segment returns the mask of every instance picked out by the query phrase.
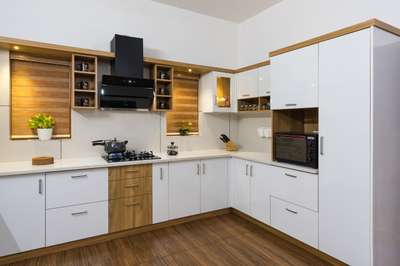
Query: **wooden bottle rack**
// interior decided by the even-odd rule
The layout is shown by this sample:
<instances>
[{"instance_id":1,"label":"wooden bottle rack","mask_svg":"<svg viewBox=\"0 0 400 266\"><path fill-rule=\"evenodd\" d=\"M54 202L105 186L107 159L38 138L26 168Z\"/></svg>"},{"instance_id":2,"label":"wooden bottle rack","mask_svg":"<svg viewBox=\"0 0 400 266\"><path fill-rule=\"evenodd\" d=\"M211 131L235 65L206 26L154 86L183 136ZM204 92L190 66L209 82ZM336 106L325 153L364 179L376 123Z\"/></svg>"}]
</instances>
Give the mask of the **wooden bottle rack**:
<instances>
[{"instance_id":1,"label":"wooden bottle rack","mask_svg":"<svg viewBox=\"0 0 400 266\"><path fill-rule=\"evenodd\" d=\"M72 57L72 96L73 102L72 107L75 109L97 109L98 106L97 101L98 96L97 95L97 56L92 56L73 54Z\"/></svg>"}]
</instances>

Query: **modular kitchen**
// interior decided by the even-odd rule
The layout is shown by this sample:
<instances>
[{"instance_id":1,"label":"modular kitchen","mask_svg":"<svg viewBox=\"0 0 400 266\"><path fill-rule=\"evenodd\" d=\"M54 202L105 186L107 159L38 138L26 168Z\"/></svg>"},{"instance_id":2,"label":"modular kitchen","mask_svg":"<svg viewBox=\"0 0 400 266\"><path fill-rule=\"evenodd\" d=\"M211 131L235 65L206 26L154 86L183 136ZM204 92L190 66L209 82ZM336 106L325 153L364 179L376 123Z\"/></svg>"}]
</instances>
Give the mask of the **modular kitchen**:
<instances>
[{"instance_id":1,"label":"modular kitchen","mask_svg":"<svg viewBox=\"0 0 400 266\"><path fill-rule=\"evenodd\" d=\"M129 1L30 1L19 0L6 3L0 31L0 247L0 265L319 265L400 266L400 163L400 119L400 20L390 18L388 10L377 9L373 0L365 5L365 10L351 15L332 8L332 3L320 6L318 1L212 1L135 0ZM361 5L359 0L343 2L353 11ZM302 7L309 10L296 15Z\"/></svg>"}]
</instances>

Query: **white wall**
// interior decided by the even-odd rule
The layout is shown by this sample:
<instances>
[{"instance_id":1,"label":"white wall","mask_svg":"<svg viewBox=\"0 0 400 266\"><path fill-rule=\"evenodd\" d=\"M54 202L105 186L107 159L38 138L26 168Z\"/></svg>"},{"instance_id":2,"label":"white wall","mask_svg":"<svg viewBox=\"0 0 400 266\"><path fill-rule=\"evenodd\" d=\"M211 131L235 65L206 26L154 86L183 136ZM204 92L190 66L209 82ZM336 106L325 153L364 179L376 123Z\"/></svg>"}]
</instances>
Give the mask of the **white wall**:
<instances>
[{"instance_id":1,"label":"white wall","mask_svg":"<svg viewBox=\"0 0 400 266\"><path fill-rule=\"evenodd\" d=\"M256 63L266 59L269 52L302 41L364 21L373 18L375 14L384 20L388 17L388 22L396 22L394 12L400 8L398 1L394 0L339 0L333 1L311 0L284 0L244 22L239 25L238 36L238 62L239 66L243 66ZM397 15L397 25L400 25L400 19ZM391 18L386 14L392 14ZM381 8L373 9L378 6Z\"/></svg>"},{"instance_id":2,"label":"white wall","mask_svg":"<svg viewBox=\"0 0 400 266\"><path fill-rule=\"evenodd\" d=\"M145 55L160 58L214 66L231 67L236 66L236 44L237 28L236 24L161 4L148 0L66 0L62 1L46 0L16 0L1 2L0 35L87 48L106 50L110 49L109 43L115 33L140 37L144 38Z\"/></svg>"}]
</instances>

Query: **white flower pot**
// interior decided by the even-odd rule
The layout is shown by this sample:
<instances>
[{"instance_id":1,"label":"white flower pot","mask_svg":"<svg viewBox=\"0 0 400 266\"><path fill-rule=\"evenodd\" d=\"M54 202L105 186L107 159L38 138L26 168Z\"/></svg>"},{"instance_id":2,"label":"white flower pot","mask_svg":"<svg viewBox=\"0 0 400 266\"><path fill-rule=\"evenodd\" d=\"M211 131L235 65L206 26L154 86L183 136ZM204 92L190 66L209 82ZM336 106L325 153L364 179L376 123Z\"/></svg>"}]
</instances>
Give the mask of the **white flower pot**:
<instances>
[{"instance_id":1,"label":"white flower pot","mask_svg":"<svg viewBox=\"0 0 400 266\"><path fill-rule=\"evenodd\" d=\"M53 131L53 128L48 128L44 129L37 129L38 137L40 141L46 141L51 139Z\"/></svg>"}]
</instances>

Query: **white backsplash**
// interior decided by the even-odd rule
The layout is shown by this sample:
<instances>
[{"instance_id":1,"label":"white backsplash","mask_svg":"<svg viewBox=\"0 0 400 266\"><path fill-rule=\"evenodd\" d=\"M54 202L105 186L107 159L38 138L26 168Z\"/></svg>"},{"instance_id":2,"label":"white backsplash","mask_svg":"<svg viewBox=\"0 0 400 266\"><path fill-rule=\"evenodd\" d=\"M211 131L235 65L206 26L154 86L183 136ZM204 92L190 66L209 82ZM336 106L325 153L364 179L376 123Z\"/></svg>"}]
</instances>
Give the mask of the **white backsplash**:
<instances>
[{"instance_id":1,"label":"white backsplash","mask_svg":"<svg viewBox=\"0 0 400 266\"><path fill-rule=\"evenodd\" d=\"M271 117L248 115L239 115L238 118L238 142L240 145L240 149L245 151L264 152L271 153L271 138L260 138L257 133L257 129L260 127L265 127L269 130L271 130L271 124L272 120Z\"/></svg>"}]
</instances>

